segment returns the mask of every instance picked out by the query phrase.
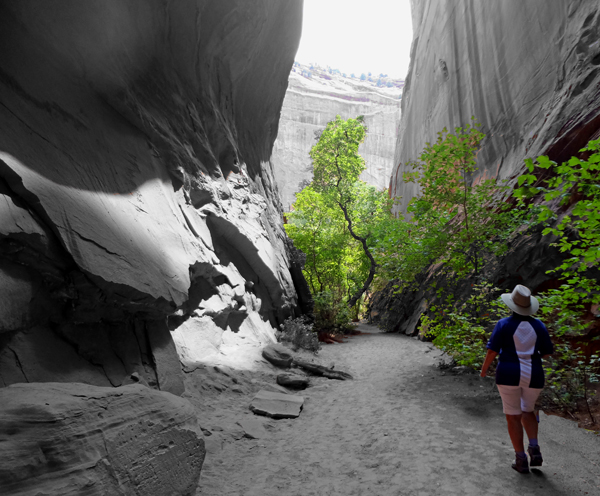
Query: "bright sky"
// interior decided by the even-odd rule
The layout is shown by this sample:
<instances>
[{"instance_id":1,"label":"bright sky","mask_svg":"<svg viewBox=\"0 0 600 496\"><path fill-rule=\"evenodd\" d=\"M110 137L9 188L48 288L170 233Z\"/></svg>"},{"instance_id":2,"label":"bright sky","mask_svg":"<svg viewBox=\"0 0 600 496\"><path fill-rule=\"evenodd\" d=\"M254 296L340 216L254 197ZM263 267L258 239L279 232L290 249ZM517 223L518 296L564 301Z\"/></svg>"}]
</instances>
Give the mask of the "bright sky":
<instances>
[{"instance_id":1,"label":"bright sky","mask_svg":"<svg viewBox=\"0 0 600 496\"><path fill-rule=\"evenodd\" d=\"M371 72L375 75L383 73L396 78L405 78L408 68L412 38L412 30L410 0L304 0L303 30L299 48L295 60L303 64L313 63L338 69L343 72L359 74Z\"/></svg>"}]
</instances>

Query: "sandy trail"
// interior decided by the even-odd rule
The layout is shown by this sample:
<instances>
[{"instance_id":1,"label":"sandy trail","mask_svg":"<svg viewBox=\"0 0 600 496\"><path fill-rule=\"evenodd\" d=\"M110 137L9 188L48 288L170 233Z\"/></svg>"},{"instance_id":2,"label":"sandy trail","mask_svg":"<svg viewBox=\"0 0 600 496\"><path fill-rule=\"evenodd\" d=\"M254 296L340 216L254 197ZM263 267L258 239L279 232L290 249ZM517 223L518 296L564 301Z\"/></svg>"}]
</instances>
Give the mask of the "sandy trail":
<instances>
[{"instance_id":1,"label":"sandy trail","mask_svg":"<svg viewBox=\"0 0 600 496\"><path fill-rule=\"evenodd\" d=\"M247 415L252 393L259 389L261 380L274 380L275 369L270 377L254 378L247 373L221 375L212 371L194 377L196 387L202 380L204 393L191 394L190 398L198 407L200 424L210 435L207 439L208 451L197 494L205 496L326 495L419 495L600 495L600 438L563 419L541 414L540 441L544 456L544 466L528 475L521 475L510 468L514 455L507 433L499 399L491 380L472 375L446 375L434 366L441 354L430 345L402 335L380 333L375 327L361 325L359 330L369 333L353 337L343 344L325 346L318 356L320 363L336 362L336 369L352 372L356 380L343 382L317 378L312 387L298 394L307 399L299 419L289 420L263 419L268 435L259 440L245 438L236 421Z\"/></svg>"}]
</instances>

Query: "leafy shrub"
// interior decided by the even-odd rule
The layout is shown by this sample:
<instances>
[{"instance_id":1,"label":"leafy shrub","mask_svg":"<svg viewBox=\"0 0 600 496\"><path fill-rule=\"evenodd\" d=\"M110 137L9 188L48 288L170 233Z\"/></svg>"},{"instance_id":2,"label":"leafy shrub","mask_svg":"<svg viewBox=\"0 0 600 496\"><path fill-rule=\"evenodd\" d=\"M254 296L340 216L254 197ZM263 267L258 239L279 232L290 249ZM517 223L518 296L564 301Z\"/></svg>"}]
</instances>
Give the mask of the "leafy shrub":
<instances>
[{"instance_id":1,"label":"leafy shrub","mask_svg":"<svg viewBox=\"0 0 600 496\"><path fill-rule=\"evenodd\" d=\"M313 330L313 326L305 315L294 319L290 317L284 321L281 327L282 335L281 333L280 341L290 343L294 350L303 349L310 351L316 354L320 350L320 345L317 333Z\"/></svg>"},{"instance_id":2,"label":"leafy shrub","mask_svg":"<svg viewBox=\"0 0 600 496\"><path fill-rule=\"evenodd\" d=\"M555 353L544 362L544 367L549 395L549 400L564 410L575 409L579 400L584 400L591 419L595 422L589 406L589 399L594 393L594 386L600 381L600 362L597 354L586 354L586 345L584 340L588 340L587 336L589 324L582 318L585 311L585 305L579 299L578 288L568 284L564 284L558 289L550 290L538 297L540 301L540 318L546 325L552 338L555 349ZM600 339L596 337L591 341Z\"/></svg>"},{"instance_id":3,"label":"leafy shrub","mask_svg":"<svg viewBox=\"0 0 600 496\"><path fill-rule=\"evenodd\" d=\"M479 123L456 128L453 135L443 128L434 144L428 143L417 161L405 163L413 171L402 174L404 182L418 184L419 194L411 199L407 207L410 217L390 228L389 235L379 237L376 250L381 271L387 278L398 281L398 288L414 285L417 275L433 264L439 264L459 277L478 276L486 259L504 253L507 248L506 241L519 224L519 220L502 200L502 195L508 191L505 183L492 179L473 182L472 177L478 170L476 160L480 145L485 136L479 129Z\"/></svg>"},{"instance_id":4,"label":"leafy shrub","mask_svg":"<svg viewBox=\"0 0 600 496\"><path fill-rule=\"evenodd\" d=\"M336 300L333 293L329 291L325 291L313 294L315 322L317 330L342 330L350 327L351 317L351 311L343 300Z\"/></svg>"},{"instance_id":5,"label":"leafy shrub","mask_svg":"<svg viewBox=\"0 0 600 496\"><path fill-rule=\"evenodd\" d=\"M590 416L594 422L589 406L590 387L599 382L600 368L597 355L586 353L584 341L588 341L589 323L584 320L586 310L600 303L600 289L597 278L597 270L600 258L600 140L595 140L579 151L582 157L574 157L559 165L545 156L538 157L536 161L529 159L525 161L529 172L518 179L518 188L514 194L522 208L529 211L531 219L546 226L542 234L557 236L555 244L567 256L561 264L547 272L556 274L563 282L558 289L549 290L540 299L540 313L555 342L556 351L545 366L548 381L553 401L567 410L574 407L579 400L584 399ZM539 179L534 173L538 169L550 171L550 178ZM530 199L541 196L545 203L541 204ZM558 204L558 208L550 209L550 203Z\"/></svg>"},{"instance_id":6,"label":"leafy shrub","mask_svg":"<svg viewBox=\"0 0 600 496\"><path fill-rule=\"evenodd\" d=\"M482 283L474 286L473 292L466 302L456 307L450 296L444 305L430 308L436 315L432 317L426 316L422 318L419 330L421 334L433 337L433 344L451 356L457 364L476 368L480 368L487 352L486 345L497 321L507 316L510 312L498 297L503 292L489 283Z\"/></svg>"}]
</instances>

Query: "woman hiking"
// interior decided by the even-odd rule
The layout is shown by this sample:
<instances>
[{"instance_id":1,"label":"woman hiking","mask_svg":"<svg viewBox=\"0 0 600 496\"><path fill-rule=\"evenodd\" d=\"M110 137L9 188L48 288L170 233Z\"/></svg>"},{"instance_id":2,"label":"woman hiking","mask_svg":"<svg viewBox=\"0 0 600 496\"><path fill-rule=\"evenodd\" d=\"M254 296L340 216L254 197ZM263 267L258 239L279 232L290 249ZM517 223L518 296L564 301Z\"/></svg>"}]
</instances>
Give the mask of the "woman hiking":
<instances>
[{"instance_id":1,"label":"woman hiking","mask_svg":"<svg viewBox=\"0 0 600 496\"><path fill-rule=\"evenodd\" d=\"M487 345L488 350L479 376L485 377L493 360L499 355L499 361L496 371L496 382L503 404L503 411L506 416L509 435L516 454L516 459L511 468L521 473L529 473L529 466L536 467L542 466L543 460L538 442L538 423L534 411L535 404L544 386L544 373L541 360L553 354L553 346L547 330L541 321L532 317L538 310L539 302L524 285L517 285L511 293L501 295L502 300L513 312L512 316L500 320L496 325ZM530 458L529 464L524 447L523 428L527 434L529 441L528 451Z\"/></svg>"}]
</instances>

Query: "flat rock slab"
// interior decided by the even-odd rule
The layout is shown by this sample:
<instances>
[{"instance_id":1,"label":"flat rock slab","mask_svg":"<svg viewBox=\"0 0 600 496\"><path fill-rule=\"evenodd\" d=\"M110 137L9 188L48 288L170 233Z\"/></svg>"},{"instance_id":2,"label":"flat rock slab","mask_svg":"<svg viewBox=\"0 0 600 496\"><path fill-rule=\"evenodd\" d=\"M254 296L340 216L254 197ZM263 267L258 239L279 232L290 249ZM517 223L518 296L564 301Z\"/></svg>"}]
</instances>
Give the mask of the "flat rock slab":
<instances>
[{"instance_id":1,"label":"flat rock slab","mask_svg":"<svg viewBox=\"0 0 600 496\"><path fill-rule=\"evenodd\" d=\"M277 375L276 381L279 385L295 389L304 389L309 386L309 380L307 377L296 374L286 373Z\"/></svg>"},{"instance_id":2,"label":"flat rock slab","mask_svg":"<svg viewBox=\"0 0 600 496\"><path fill-rule=\"evenodd\" d=\"M260 390L253 399L249 407L252 412L259 415L264 415L275 419L290 418L298 418L303 405L304 397L273 392L264 390Z\"/></svg>"},{"instance_id":3,"label":"flat rock slab","mask_svg":"<svg viewBox=\"0 0 600 496\"><path fill-rule=\"evenodd\" d=\"M237 422L241 427L244 431L246 437L252 439L263 439L268 437L267 431L264 427L264 421L255 417L247 416L241 420Z\"/></svg>"},{"instance_id":4,"label":"flat rock slab","mask_svg":"<svg viewBox=\"0 0 600 496\"><path fill-rule=\"evenodd\" d=\"M268 361L274 365L278 367L285 368L289 368L293 360L293 356L289 350L283 346L279 344L270 344L262 350L262 356Z\"/></svg>"}]
</instances>

